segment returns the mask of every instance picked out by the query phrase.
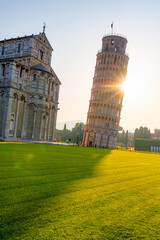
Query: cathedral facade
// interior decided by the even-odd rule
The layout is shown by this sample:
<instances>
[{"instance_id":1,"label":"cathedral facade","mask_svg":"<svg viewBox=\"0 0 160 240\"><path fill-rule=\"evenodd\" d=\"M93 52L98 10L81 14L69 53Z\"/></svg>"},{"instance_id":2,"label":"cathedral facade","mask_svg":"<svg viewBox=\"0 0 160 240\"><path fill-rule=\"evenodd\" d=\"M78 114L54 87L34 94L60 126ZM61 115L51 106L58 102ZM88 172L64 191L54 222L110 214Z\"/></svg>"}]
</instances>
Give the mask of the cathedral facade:
<instances>
[{"instance_id":1,"label":"cathedral facade","mask_svg":"<svg viewBox=\"0 0 160 240\"><path fill-rule=\"evenodd\" d=\"M60 82L51 66L52 48L45 34L45 28L43 28L43 32L35 35L13 38L0 41L0 140L9 141L25 140L48 141L54 141L57 114Z\"/></svg>"},{"instance_id":2,"label":"cathedral facade","mask_svg":"<svg viewBox=\"0 0 160 240\"><path fill-rule=\"evenodd\" d=\"M127 67L129 58L126 52L127 39L121 36L110 34L103 37L102 42L102 49L98 52L97 57L94 77L93 80L93 84L91 92L91 96L89 104L89 108L87 116L87 120L84 132L83 141L83 146L97 147L108 148L115 148L117 143L118 129L119 125L123 99L124 94L123 90L122 85L125 79L127 71Z\"/></svg>"}]
</instances>

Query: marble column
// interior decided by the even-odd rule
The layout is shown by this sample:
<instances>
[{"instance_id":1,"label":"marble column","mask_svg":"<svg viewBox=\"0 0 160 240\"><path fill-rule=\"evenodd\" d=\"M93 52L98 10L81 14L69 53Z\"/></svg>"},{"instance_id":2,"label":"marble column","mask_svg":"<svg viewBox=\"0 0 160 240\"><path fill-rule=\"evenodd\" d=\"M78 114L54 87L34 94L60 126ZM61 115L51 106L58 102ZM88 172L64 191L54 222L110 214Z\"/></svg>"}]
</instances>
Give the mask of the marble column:
<instances>
[{"instance_id":1,"label":"marble column","mask_svg":"<svg viewBox=\"0 0 160 240\"><path fill-rule=\"evenodd\" d=\"M15 119L15 125L14 134L14 138L16 138L17 127L18 121L19 107L19 99L17 102L17 107Z\"/></svg>"},{"instance_id":2,"label":"marble column","mask_svg":"<svg viewBox=\"0 0 160 240\"><path fill-rule=\"evenodd\" d=\"M34 139L35 131L35 127L37 115L37 109L35 109L34 112L34 122L33 126L32 139Z\"/></svg>"},{"instance_id":3,"label":"marble column","mask_svg":"<svg viewBox=\"0 0 160 240\"><path fill-rule=\"evenodd\" d=\"M40 130L40 137L39 137L41 141L42 139L42 129L43 123L44 111L42 111L41 121Z\"/></svg>"}]
</instances>

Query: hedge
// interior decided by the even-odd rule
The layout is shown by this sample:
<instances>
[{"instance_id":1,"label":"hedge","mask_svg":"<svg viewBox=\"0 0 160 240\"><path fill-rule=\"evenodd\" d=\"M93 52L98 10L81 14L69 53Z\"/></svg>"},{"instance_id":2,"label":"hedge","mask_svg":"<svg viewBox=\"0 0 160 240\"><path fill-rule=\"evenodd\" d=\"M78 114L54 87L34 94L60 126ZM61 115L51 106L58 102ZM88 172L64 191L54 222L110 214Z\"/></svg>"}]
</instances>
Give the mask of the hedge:
<instances>
[{"instance_id":1,"label":"hedge","mask_svg":"<svg viewBox=\"0 0 160 240\"><path fill-rule=\"evenodd\" d=\"M156 140L144 139L135 139L135 150L142 151L149 151L151 150L151 146L160 147L160 140Z\"/></svg>"}]
</instances>

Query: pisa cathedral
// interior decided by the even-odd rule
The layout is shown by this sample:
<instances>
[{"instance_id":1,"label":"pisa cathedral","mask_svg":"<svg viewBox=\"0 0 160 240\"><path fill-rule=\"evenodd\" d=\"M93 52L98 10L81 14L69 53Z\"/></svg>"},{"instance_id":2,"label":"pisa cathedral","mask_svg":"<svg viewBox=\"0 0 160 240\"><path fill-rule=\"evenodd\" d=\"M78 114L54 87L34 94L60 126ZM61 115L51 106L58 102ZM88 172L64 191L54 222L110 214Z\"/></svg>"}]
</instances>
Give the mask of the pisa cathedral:
<instances>
[{"instance_id":1,"label":"pisa cathedral","mask_svg":"<svg viewBox=\"0 0 160 240\"><path fill-rule=\"evenodd\" d=\"M55 133L56 121L57 114L60 82L51 66L51 58L53 49L48 40L45 33L45 26L43 32L37 35L33 35L8 39L0 41L0 140L10 141L25 140L36 140L53 141Z\"/></svg>"},{"instance_id":2,"label":"pisa cathedral","mask_svg":"<svg viewBox=\"0 0 160 240\"><path fill-rule=\"evenodd\" d=\"M115 148L117 143L118 131L119 124L123 98L124 94L123 92L122 85L125 79L127 71L127 67L129 58L126 52L127 39L121 36L117 35L110 34L103 37L102 42L102 49L98 52L97 57L94 77L93 80L93 84L91 92L91 96L89 104L89 108L87 116L87 120L84 133L83 140L83 146L97 147L110 148Z\"/></svg>"}]
</instances>

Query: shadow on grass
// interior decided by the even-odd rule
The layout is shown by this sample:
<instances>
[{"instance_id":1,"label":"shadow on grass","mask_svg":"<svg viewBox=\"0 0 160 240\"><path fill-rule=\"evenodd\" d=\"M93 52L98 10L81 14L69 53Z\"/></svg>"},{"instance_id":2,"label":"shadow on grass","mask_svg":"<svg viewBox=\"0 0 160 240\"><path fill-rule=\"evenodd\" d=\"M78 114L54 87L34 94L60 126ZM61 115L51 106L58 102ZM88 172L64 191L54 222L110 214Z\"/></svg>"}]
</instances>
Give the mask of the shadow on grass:
<instances>
[{"instance_id":1,"label":"shadow on grass","mask_svg":"<svg viewBox=\"0 0 160 240\"><path fill-rule=\"evenodd\" d=\"M110 154L110 150L76 147L59 146L36 144L11 144L0 144L0 206L1 210L0 221L0 239L21 239L33 229L34 233L42 225L39 223L35 230L33 225L38 218L43 223L43 218L50 210L50 206L53 205L53 214L59 206L58 203L61 195L80 190L76 186L70 187L74 182L88 178L92 178L94 175L94 168L106 155Z\"/></svg>"}]
</instances>

